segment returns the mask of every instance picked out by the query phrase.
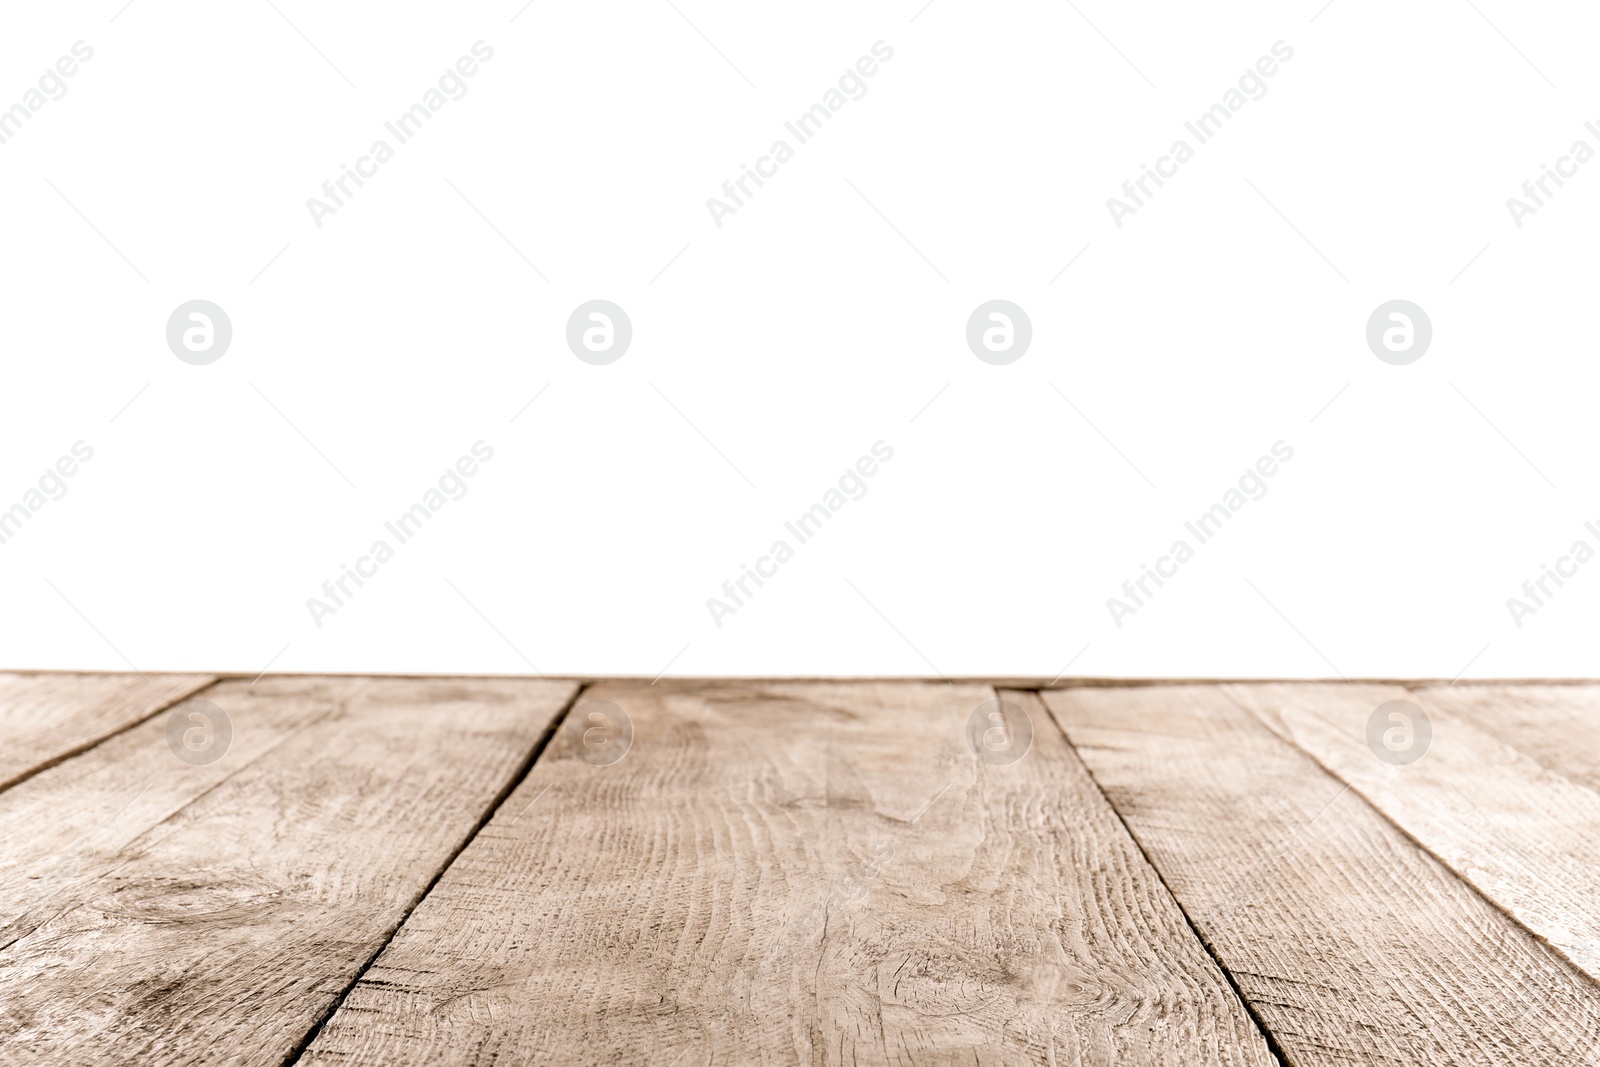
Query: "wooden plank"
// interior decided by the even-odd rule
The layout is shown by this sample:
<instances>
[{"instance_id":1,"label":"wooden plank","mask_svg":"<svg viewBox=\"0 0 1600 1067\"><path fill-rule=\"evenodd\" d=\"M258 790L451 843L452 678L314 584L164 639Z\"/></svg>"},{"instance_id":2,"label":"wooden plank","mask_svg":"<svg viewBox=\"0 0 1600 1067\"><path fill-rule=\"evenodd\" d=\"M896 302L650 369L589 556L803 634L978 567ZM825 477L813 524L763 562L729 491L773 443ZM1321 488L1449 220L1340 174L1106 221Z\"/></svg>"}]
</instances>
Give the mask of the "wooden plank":
<instances>
[{"instance_id":1,"label":"wooden plank","mask_svg":"<svg viewBox=\"0 0 1600 1067\"><path fill-rule=\"evenodd\" d=\"M195 699L221 703L233 721L234 736L226 751L212 763L193 765L179 760L168 743L168 718L175 714L185 723L195 700L180 702L170 711L113 737L81 755L41 773L0 796L0 951L79 899L80 894L113 871L142 836L310 724L339 710L340 692L315 679L300 684L266 680L254 687L225 683Z\"/></svg>"},{"instance_id":2,"label":"wooden plank","mask_svg":"<svg viewBox=\"0 0 1600 1067\"><path fill-rule=\"evenodd\" d=\"M1587 787L1600 791L1600 685L1550 684L1481 685L1476 683L1451 686L1412 687L1420 704L1441 709L1472 724L1558 774Z\"/></svg>"},{"instance_id":3,"label":"wooden plank","mask_svg":"<svg viewBox=\"0 0 1600 1067\"><path fill-rule=\"evenodd\" d=\"M1227 691L1282 737L1291 740L1356 790L1399 827L1484 895L1600 981L1600 799L1600 795L1551 771L1438 704L1397 687L1267 685L1227 687ZM1398 766L1379 757L1366 736L1375 711L1391 700L1410 700L1431 726L1431 742L1416 761Z\"/></svg>"},{"instance_id":4,"label":"wooden plank","mask_svg":"<svg viewBox=\"0 0 1600 1067\"><path fill-rule=\"evenodd\" d=\"M51 827L56 804L80 791L126 803L127 788L144 776L148 790L111 821L89 856L93 877L73 877L11 926L14 938L0 950L0 1042L7 1064L282 1064L296 1051L437 875L526 768L545 731L577 687L536 681L322 679L296 678L224 683L205 694L230 717L244 760L194 767L172 754L159 721L133 731L125 750L95 749L0 796L0 816L11 826Z\"/></svg>"},{"instance_id":5,"label":"wooden plank","mask_svg":"<svg viewBox=\"0 0 1600 1067\"><path fill-rule=\"evenodd\" d=\"M134 724L214 682L212 677L197 675L57 674L0 673L0 790L4 790Z\"/></svg>"},{"instance_id":6,"label":"wooden plank","mask_svg":"<svg viewBox=\"0 0 1600 1067\"><path fill-rule=\"evenodd\" d=\"M743 1064L1273 1064L1264 1039L1034 697L1017 695L1037 727L1028 755L1009 765L979 763L965 741L969 714L996 695L985 685L744 683L701 688L618 684L588 689L527 780L444 875L312 1043L302 1062L317 1065L576 1063ZM621 707L634 726L632 749L616 764L590 766L569 739L600 699Z\"/></svg>"},{"instance_id":7,"label":"wooden plank","mask_svg":"<svg viewBox=\"0 0 1600 1067\"><path fill-rule=\"evenodd\" d=\"M1565 1065L1592 1062L1600 1030L1600 987L1476 893L1304 753L1274 735L1241 706L1325 708L1329 701L1356 700L1370 708L1395 694L1388 688L1355 693L1333 686L1189 686L1119 690L1091 689L1047 693L1044 698L1111 802L1291 1064Z\"/></svg>"}]
</instances>

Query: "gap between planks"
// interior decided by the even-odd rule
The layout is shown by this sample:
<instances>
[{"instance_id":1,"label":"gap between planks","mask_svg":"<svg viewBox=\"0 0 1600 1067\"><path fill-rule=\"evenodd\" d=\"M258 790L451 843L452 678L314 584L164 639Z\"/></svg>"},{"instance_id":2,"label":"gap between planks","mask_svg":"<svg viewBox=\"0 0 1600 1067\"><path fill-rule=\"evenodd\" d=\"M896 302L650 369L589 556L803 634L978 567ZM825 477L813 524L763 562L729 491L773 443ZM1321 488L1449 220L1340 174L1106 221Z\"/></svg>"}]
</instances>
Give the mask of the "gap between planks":
<instances>
[{"instance_id":1,"label":"gap between planks","mask_svg":"<svg viewBox=\"0 0 1600 1067\"><path fill-rule=\"evenodd\" d=\"M566 745L546 752L512 803L553 790L536 820L495 819L439 883L307 1051L307 1062L376 1064L520 1062L535 1054L565 1062L665 1060L694 1048L718 1062L943 1062L961 1048L995 1062L1137 1062L1274 1064L1266 1041L1053 722L1030 693L1035 746L1023 760L997 766L974 758L955 727L996 693L981 686L745 682L731 687L601 686L585 695L612 698L629 709L640 754L612 768L586 767Z\"/></svg>"},{"instance_id":2,"label":"gap between planks","mask_svg":"<svg viewBox=\"0 0 1600 1067\"><path fill-rule=\"evenodd\" d=\"M478 815L477 821L452 853L443 858L428 880L319 1019L311 1026L300 1042L286 1053L283 1063L295 1062L311 1046L406 924L415 910L427 901L440 882L542 760L547 749L565 719L591 689L585 684L575 687L551 720L520 766ZM1264 715L1260 703L1243 702L1286 747L1323 766L1332 777L1350 787L1361 781L1366 788L1356 787L1355 792L1364 797L1371 791L1382 800L1388 799L1378 788L1385 783L1352 772L1347 762L1350 751L1348 737L1341 738L1332 733L1304 733L1309 720L1283 717L1278 708ZM165 701L66 752L57 753L0 786L0 794L70 759L84 755L143 725L184 700L204 696L225 679L211 678L198 682L193 689ZM1464 873L1405 825L1407 809L1402 808L1398 818L1392 801L1372 804L1377 815L1422 850L1442 861L1469 891L1512 920L1518 917L1476 880ZM1192 915L1177 896L1164 868L1151 862L1150 867L1168 895L1175 901L1183 919L1238 996L1241 988L1233 971L1223 964L1215 946L1199 930ZM1044 692L1053 695L1076 689L1102 692L1116 688L1137 691L1170 684L1164 681L1153 681L1145 685L1130 685L1114 681L1092 681L1079 685L1062 684ZM718 679L694 683L664 678L658 689L722 689L761 684L735 679ZM1596 789L1596 781L1575 775L1564 767L1553 769L1554 756L1542 756L1538 761L1584 792ZM1108 791L1096 773L1086 775L1125 831L1132 831L1122 809L1110 801ZM1248 997L1239 996L1256 1026L1272 1045L1271 1052L1282 1062L1284 1058L1269 1027L1265 1026ZM1056 730L1073 755L1079 755L1069 735L1052 715L1035 716L1035 729ZM1429 693L1427 683L1409 682L1406 691L1416 699L1445 699L1446 686ZM1327 685L1326 690L1340 692L1348 700L1357 685ZM1583 684L1574 680L1542 684L1569 691ZM1467 696L1483 683L1472 682L1472 688L1462 685L1447 692ZM1151 858L1136 833L1129 834L1145 861ZM1017 690L1012 695L1043 699L1037 690ZM1289 683L1306 691L1323 688L1316 683ZM1206 681L1205 686L1221 691L1225 686ZM1423 837L1431 836L1428 826L1423 826ZM438 681L438 676L411 676ZM1533 683L1518 682L1518 687L1530 687ZM1004 695L1006 691L997 686L995 692ZM1526 923L1518 919L1518 925L1526 929ZM1594 974L1584 975L1594 981Z\"/></svg>"},{"instance_id":3,"label":"gap between planks","mask_svg":"<svg viewBox=\"0 0 1600 1067\"><path fill-rule=\"evenodd\" d=\"M552 718L520 768L485 809L477 823L454 851L443 861L425 886L393 925L324 1013L282 1060L283 1067L297 1063L336 1012L343 1006L351 991L357 986L419 905L428 898L443 876L498 812L500 808L523 783L588 687L581 683Z\"/></svg>"},{"instance_id":4,"label":"gap between planks","mask_svg":"<svg viewBox=\"0 0 1600 1067\"><path fill-rule=\"evenodd\" d=\"M0 672L0 793L22 784L40 773L83 754L215 686L219 678L212 675L47 674ZM64 742L54 741L64 731L79 731ZM84 688L89 689L91 698L85 703Z\"/></svg>"},{"instance_id":5,"label":"gap between planks","mask_svg":"<svg viewBox=\"0 0 1600 1067\"><path fill-rule=\"evenodd\" d=\"M249 1062L276 1063L304 1039L364 960L398 926L528 766L578 691L574 685L527 680L401 683L369 678L230 683L215 692L242 728L220 762L177 769L161 722L150 717L94 746L68 767L45 770L0 795L10 862L0 867L0 929L12 930L0 974L8 999L0 999L15 1055L111 1063L131 1057L171 1060L179 1041L249 1042ZM233 997L201 994L207 983L241 983L259 993L225 1011ZM53 855L73 834L82 834L68 856ZM57 995L37 986L41 975L62 987ZM68 1001L87 1002L88 1014L62 1007ZM56 712L73 715L71 701L57 701ZM250 972L272 979L263 986L248 981Z\"/></svg>"}]
</instances>

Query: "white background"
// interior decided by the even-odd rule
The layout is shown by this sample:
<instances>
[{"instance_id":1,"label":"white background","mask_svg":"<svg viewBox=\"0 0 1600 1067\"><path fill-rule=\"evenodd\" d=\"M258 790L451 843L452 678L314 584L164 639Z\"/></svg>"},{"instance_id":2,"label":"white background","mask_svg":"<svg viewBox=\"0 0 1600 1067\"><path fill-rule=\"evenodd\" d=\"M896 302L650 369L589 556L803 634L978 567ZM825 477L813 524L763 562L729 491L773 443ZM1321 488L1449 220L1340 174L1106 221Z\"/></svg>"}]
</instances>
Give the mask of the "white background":
<instances>
[{"instance_id":1,"label":"white background","mask_svg":"<svg viewBox=\"0 0 1600 1067\"><path fill-rule=\"evenodd\" d=\"M679 674L1088 675L1444 676L1592 675L1599 561L1516 627L1505 603L1597 521L1593 238L1600 201L1599 160L1517 229L1505 202L1600 119L1595 12L1584 5L1478 1L1187 4L876 2L752 5L711 0L345 5L106 0L91 4L11 5L0 41L0 107L12 105L79 39L95 56L1 151L0 507L10 507L80 438L95 456L0 552L0 656L6 667ZM496 456L348 605L316 627L305 604L480 438ZM1295 457L1148 605L1116 627L1105 604L1279 439ZM881 438L895 458L739 612L715 627L705 604ZM495 56L343 209L316 228L305 204L480 39ZM1281 39L1294 59L1121 230L1105 205ZM895 57L719 230L704 204L881 39ZM1410 367L1380 363L1363 339L1371 310L1394 297L1416 301L1433 319L1433 347ZM620 362L586 366L565 348L566 317L596 296L628 310L635 340ZM965 347L967 315L997 296L1028 310L1035 338L1018 363L990 367ZM216 364L187 366L166 349L167 316L194 297L227 309L235 340Z\"/></svg>"}]
</instances>

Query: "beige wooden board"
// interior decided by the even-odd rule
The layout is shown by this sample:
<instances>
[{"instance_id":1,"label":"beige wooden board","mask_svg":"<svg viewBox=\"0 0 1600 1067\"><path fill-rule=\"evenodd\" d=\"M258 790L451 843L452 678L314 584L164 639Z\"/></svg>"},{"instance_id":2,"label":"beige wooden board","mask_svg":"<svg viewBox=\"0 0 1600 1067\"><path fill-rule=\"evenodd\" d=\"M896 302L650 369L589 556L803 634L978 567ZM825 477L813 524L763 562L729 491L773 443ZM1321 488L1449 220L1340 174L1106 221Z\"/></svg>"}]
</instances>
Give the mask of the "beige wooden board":
<instances>
[{"instance_id":1,"label":"beige wooden board","mask_svg":"<svg viewBox=\"0 0 1600 1067\"><path fill-rule=\"evenodd\" d=\"M633 721L633 748L616 764L595 767L577 758L565 726L523 785L444 875L314 1041L302 1062L315 1065L530 1064L1130 1064L1272 1064L1264 1039L1035 698L1023 695L1037 732L1028 755L1008 767L979 763L965 742L969 714L995 694L980 685L751 683L700 688L603 684L585 692L568 719L584 727L595 700L614 701Z\"/></svg>"},{"instance_id":2,"label":"beige wooden board","mask_svg":"<svg viewBox=\"0 0 1600 1067\"><path fill-rule=\"evenodd\" d=\"M1094 776L1291 1064L1565 1065L1600 1062L1600 987L1419 848L1355 792L1272 732L1240 705L1275 707L1292 701L1308 715L1341 701L1381 702L1395 693L1370 687L1356 693L1333 686L1187 687L1053 691L1044 697Z\"/></svg>"},{"instance_id":3,"label":"beige wooden board","mask_svg":"<svg viewBox=\"0 0 1600 1067\"><path fill-rule=\"evenodd\" d=\"M36 674L0 673L0 790L4 790L32 774L86 748L212 683L212 677L195 675L81 674Z\"/></svg>"},{"instance_id":4,"label":"beige wooden board","mask_svg":"<svg viewBox=\"0 0 1600 1067\"><path fill-rule=\"evenodd\" d=\"M575 686L557 683L473 680L384 680L294 678L220 684L205 694L229 715L241 752L237 763L192 768L166 753L170 765L148 767L149 786L94 839L89 876L64 879L11 928L19 935L0 951L0 1045L5 1063L94 1065L211 1063L277 1065L290 1058L521 771ZM80 785L104 802L75 825L93 825L105 808L131 791L157 742L149 730L128 739L127 750L86 752L0 797L29 807L6 812L15 827L31 813L39 833L51 833L52 805Z\"/></svg>"},{"instance_id":5,"label":"beige wooden board","mask_svg":"<svg viewBox=\"0 0 1600 1067\"><path fill-rule=\"evenodd\" d=\"M255 687L224 683L33 777L0 795L0 949L8 946L65 908L76 907L83 894L125 861L127 848L175 814L312 723L339 710L343 691L312 679L303 685L264 681ZM197 700L213 703L232 719L235 735L224 753L209 765L192 765L179 759L168 745L168 718L176 714L185 725Z\"/></svg>"},{"instance_id":6,"label":"beige wooden board","mask_svg":"<svg viewBox=\"0 0 1600 1067\"><path fill-rule=\"evenodd\" d=\"M1481 892L1600 981L1600 794L1569 781L1420 693L1387 686L1327 685L1225 686L1226 690L1274 730L1293 742L1361 794L1403 830ZM1393 699L1411 700L1429 717L1432 736L1425 753L1414 762L1398 766L1378 758L1368 741L1369 721L1379 706Z\"/></svg>"},{"instance_id":7,"label":"beige wooden board","mask_svg":"<svg viewBox=\"0 0 1600 1067\"><path fill-rule=\"evenodd\" d=\"M1413 688L1419 702L1462 718L1560 775L1592 789L1600 789L1600 686L1571 684L1553 685L1460 685Z\"/></svg>"}]
</instances>

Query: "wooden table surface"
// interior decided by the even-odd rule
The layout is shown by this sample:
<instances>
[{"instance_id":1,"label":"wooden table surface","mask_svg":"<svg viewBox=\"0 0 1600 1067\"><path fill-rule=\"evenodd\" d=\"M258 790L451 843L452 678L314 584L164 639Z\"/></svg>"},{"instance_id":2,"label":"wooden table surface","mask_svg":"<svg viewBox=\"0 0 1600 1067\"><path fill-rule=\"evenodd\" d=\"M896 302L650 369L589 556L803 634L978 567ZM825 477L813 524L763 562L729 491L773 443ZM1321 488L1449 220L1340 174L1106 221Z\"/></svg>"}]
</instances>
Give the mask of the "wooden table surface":
<instances>
[{"instance_id":1,"label":"wooden table surface","mask_svg":"<svg viewBox=\"0 0 1600 1067\"><path fill-rule=\"evenodd\" d=\"M517 679L0 674L0 1063L88 1065L761 1064L1600 1065L1600 687L1591 684L1277 683L1028 686L1026 682L584 681Z\"/></svg>"}]
</instances>

